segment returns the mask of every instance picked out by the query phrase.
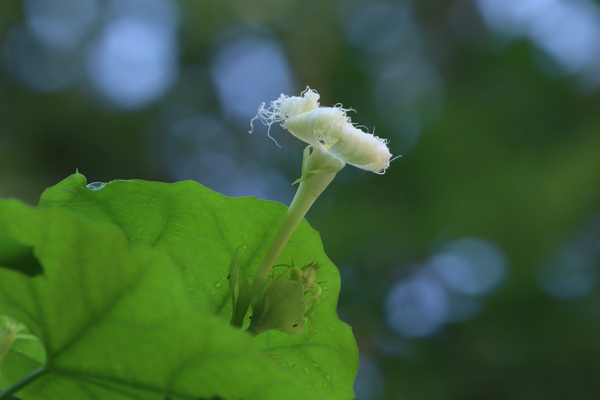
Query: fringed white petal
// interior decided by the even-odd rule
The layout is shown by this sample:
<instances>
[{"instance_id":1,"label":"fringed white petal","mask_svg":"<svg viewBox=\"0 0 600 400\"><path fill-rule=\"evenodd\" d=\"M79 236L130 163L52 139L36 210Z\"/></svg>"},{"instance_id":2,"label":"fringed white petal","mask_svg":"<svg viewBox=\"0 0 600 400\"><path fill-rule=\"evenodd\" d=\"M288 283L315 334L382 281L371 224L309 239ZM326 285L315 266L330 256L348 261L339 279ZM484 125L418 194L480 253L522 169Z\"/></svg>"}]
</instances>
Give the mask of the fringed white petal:
<instances>
[{"instance_id":1,"label":"fringed white petal","mask_svg":"<svg viewBox=\"0 0 600 400\"><path fill-rule=\"evenodd\" d=\"M269 108L265 108L264 103L260 106L257 116L253 119L259 119L268 126L281 121L281 126L289 130L292 134L310 145L321 148L342 161L362 169L377 173L384 173L388 167L392 156L387 145L387 141L362 130L352 125L351 119L346 115L347 110L340 106L332 107L319 107L319 96L317 92L307 87L301 97L281 95L277 100L271 102Z\"/></svg>"}]
</instances>

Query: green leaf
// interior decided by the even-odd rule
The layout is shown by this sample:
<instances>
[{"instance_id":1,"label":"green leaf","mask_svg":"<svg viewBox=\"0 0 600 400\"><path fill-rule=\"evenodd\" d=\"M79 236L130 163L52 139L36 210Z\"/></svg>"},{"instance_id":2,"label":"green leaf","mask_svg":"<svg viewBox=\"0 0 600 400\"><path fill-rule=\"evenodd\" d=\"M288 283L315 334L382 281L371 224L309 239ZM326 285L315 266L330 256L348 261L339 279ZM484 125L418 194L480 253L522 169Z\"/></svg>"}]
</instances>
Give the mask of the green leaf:
<instances>
[{"instance_id":1,"label":"green leaf","mask_svg":"<svg viewBox=\"0 0 600 400\"><path fill-rule=\"evenodd\" d=\"M231 319L231 304L227 277L230 264L238 247L243 246L244 250L239 256L240 267L248 277L252 277L265 254L288 208L278 203L250 198L228 198L191 181L170 184L135 180L87 185L83 175L75 174L45 192L40 200L40 207L61 206L94 221L121 229L132 243L145 245L165 253L180 266L185 276L186 288L193 302L208 313L215 314L227 321ZM340 286L339 272L326 256L318 233L311 228L306 221L302 221L277 262L301 267L314 261L322 264L316 282L326 282L314 315L316 332L309 341L309 325L305 329L305 335L297 337L273 331L256 336L263 351L280 358L283 366L295 372L296 378L319 391L317 398L348 399L354 396L352 387L358 364L358 352L350 327L339 320L336 309Z\"/></svg>"},{"instance_id":2,"label":"green leaf","mask_svg":"<svg viewBox=\"0 0 600 400\"><path fill-rule=\"evenodd\" d=\"M19 243L11 237L5 226L0 226L0 265L6 268L16 270L31 276L34 276L42 273L42 267L34 256L31 247L25 246Z\"/></svg>"},{"instance_id":3,"label":"green leaf","mask_svg":"<svg viewBox=\"0 0 600 400\"><path fill-rule=\"evenodd\" d=\"M19 244L34 248L34 255L43 267L43 274L32 277L18 271L0 267L0 313L10 316L25 324L45 345L47 360L38 377L16 394L24 399L157 399L194 399L219 397L225 399L299 399L314 398L314 392L288 372L262 354L250 335L231 328L226 322L192 304L185 290L182 272L168 257L150 249L131 245L123 233L113 227L100 226L62 209L35 210L15 201L0 201L0 223ZM28 356L28 352L11 351L2 362L4 384L13 383L40 366L40 360Z\"/></svg>"},{"instance_id":4,"label":"green leaf","mask_svg":"<svg viewBox=\"0 0 600 400\"><path fill-rule=\"evenodd\" d=\"M12 367L9 373L16 376L24 376L29 372L43 365L46 361L46 355L42 344L38 338L31 334L24 325L13 319L0 314L0 390L10 386L9 381L4 377L3 370L3 366L8 365ZM19 366L24 368L19 371L16 370ZM8 352L2 357L3 350Z\"/></svg>"}]
</instances>

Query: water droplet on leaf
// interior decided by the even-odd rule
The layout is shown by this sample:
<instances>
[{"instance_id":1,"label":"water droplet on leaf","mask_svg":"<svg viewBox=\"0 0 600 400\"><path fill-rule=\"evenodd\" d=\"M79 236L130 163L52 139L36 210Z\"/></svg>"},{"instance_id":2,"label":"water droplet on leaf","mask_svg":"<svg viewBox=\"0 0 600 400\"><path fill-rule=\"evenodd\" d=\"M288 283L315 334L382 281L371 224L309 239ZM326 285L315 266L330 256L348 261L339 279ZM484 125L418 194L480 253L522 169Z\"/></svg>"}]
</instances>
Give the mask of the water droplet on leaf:
<instances>
[{"instance_id":1,"label":"water droplet on leaf","mask_svg":"<svg viewBox=\"0 0 600 400\"><path fill-rule=\"evenodd\" d=\"M219 288L223 285L222 284L221 282L217 282L215 285L215 287Z\"/></svg>"},{"instance_id":2,"label":"water droplet on leaf","mask_svg":"<svg viewBox=\"0 0 600 400\"><path fill-rule=\"evenodd\" d=\"M100 182L95 182L88 184L87 187L90 190L96 191L101 189L107 184Z\"/></svg>"},{"instance_id":3,"label":"water droplet on leaf","mask_svg":"<svg viewBox=\"0 0 600 400\"><path fill-rule=\"evenodd\" d=\"M331 375L326 375L325 378L328 382L331 382L332 378Z\"/></svg>"},{"instance_id":4,"label":"water droplet on leaf","mask_svg":"<svg viewBox=\"0 0 600 400\"><path fill-rule=\"evenodd\" d=\"M312 374L311 373L309 369L305 367L304 370L304 372L308 375Z\"/></svg>"}]
</instances>

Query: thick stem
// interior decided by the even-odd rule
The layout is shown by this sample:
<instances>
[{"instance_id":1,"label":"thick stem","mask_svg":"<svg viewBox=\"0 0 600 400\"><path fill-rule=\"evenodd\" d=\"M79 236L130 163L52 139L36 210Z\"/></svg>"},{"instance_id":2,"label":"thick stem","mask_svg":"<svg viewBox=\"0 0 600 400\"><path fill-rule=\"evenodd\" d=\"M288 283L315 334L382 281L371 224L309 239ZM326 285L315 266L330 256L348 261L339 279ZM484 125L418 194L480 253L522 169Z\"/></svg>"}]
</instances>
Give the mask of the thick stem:
<instances>
[{"instance_id":1,"label":"thick stem","mask_svg":"<svg viewBox=\"0 0 600 400\"><path fill-rule=\"evenodd\" d=\"M15 383L5 390L0 393L0 400L11 399L13 394L22 389L46 373L47 371L45 366L41 366L30 373Z\"/></svg>"},{"instance_id":2,"label":"thick stem","mask_svg":"<svg viewBox=\"0 0 600 400\"><path fill-rule=\"evenodd\" d=\"M309 180L301 183L289 209L273 241L254 278L251 291L256 291L263 283L267 281L270 270L277 260L291 236L318 196L331 181L334 177L335 173L330 174L316 175ZM313 181L320 181L320 191L315 194L311 184L317 183Z\"/></svg>"},{"instance_id":3,"label":"thick stem","mask_svg":"<svg viewBox=\"0 0 600 400\"><path fill-rule=\"evenodd\" d=\"M234 326L241 327L246 313L255 294L267 283L269 274L271 270L296 228L316 199L334 179L337 172L313 174L307 179L300 183L298 190L268 251L261 263L250 287L249 293L244 299L240 298L232 322ZM338 171L345 165L321 150L315 150L311 156L308 165L308 170L316 170L333 166L339 166Z\"/></svg>"}]
</instances>

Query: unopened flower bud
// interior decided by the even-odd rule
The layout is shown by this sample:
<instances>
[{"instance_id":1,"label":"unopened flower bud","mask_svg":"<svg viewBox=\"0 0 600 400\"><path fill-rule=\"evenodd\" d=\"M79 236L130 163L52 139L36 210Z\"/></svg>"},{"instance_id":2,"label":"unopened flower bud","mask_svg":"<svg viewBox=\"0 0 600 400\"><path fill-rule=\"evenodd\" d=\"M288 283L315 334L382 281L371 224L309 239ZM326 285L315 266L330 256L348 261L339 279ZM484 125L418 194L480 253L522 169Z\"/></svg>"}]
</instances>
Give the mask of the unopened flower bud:
<instances>
[{"instance_id":1,"label":"unopened flower bud","mask_svg":"<svg viewBox=\"0 0 600 400\"><path fill-rule=\"evenodd\" d=\"M309 318L314 328L314 323L310 315L316 307L318 299L321 293L321 288L315 281L319 264L313 263L301 268L289 267L290 279L285 279L288 271L284 272L276 279L267 285L260 299L253 308L253 314L249 330L256 335L273 328L288 334L301 335ZM307 299L307 292L312 295Z\"/></svg>"},{"instance_id":2,"label":"unopened flower bud","mask_svg":"<svg viewBox=\"0 0 600 400\"><path fill-rule=\"evenodd\" d=\"M305 266L300 269L296 268L292 268L290 280L295 280L303 285L307 289L309 284L314 283L320 266L318 263L312 263Z\"/></svg>"},{"instance_id":3,"label":"unopened flower bud","mask_svg":"<svg viewBox=\"0 0 600 400\"><path fill-rule=\"evenodd\" d=\"M253 310L252 319L249 329L255 336L267 330L275 329L285 333L296 335L301 335L307 320L304 316L306 309L307 302L304 298L304 292L303 285L295 281L291 280L278 279L268 284L261 298Z\"/></svg>"},{"instance_id":4,"label":"unopened flower bud","mask_svg":"<svg viewBox=\"0 0 600 400\"><path fill-rule=\"evenodd\" d=\"M355 127L347 115L347 110L340 106L332 107L320 107L318 102L319 96L317 92L307 88L300 97L282 95L267 108L262 104L255 119L259 119L267 125L278 122L295 136L314 147L326 151L344 163L350 164L362 169L377 173L383 173L389 165L392 156L387 146L387 141Z\"/></svg>"}]
</instances>

